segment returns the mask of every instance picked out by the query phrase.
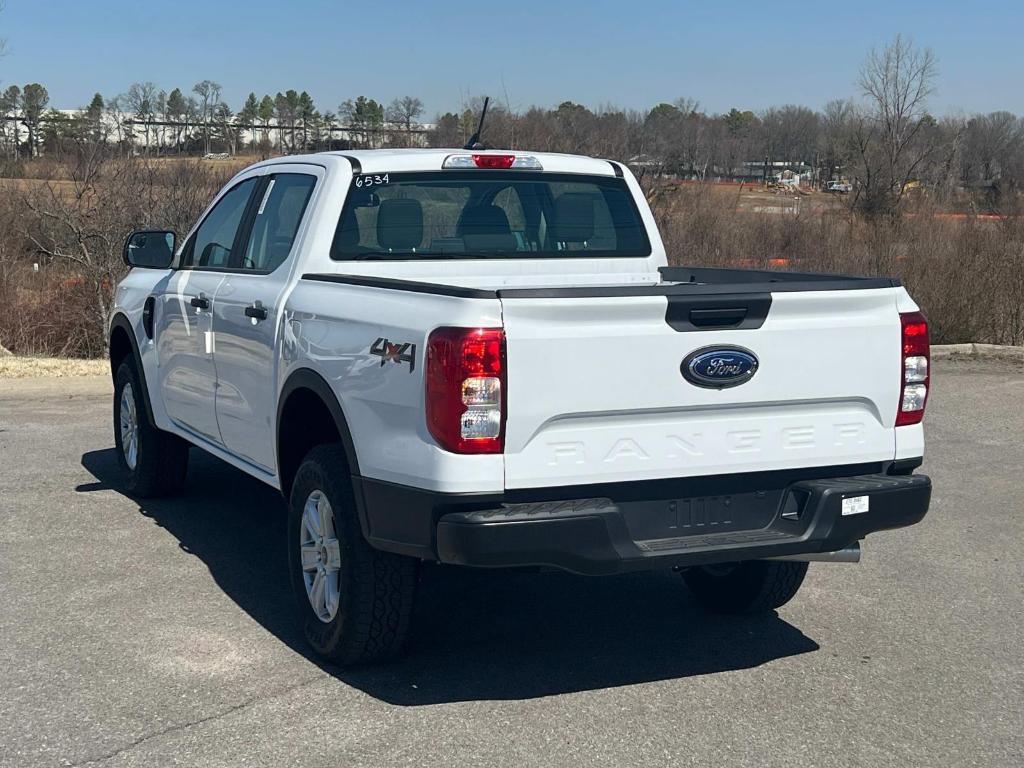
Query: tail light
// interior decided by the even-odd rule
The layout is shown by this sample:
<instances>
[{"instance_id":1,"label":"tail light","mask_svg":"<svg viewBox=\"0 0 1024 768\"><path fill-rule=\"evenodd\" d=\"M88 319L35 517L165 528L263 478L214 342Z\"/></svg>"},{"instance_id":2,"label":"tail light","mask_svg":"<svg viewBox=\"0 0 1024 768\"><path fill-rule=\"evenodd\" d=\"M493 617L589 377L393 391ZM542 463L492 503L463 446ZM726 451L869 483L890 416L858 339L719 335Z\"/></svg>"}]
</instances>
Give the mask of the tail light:
<instances>
[{"instance_id":1,"label":"tail light","mask_svg":"<svg viewBox=\"0 0 1024 768\"><path fill-rule=\"evenodd\" d=\"M499 328L461 328L445 327L434 330L428 338L426 364L426 420L430 432L442 448L455 453L472 454L502 453L504 446L506 394L506 360L504 331Z\"/></svg>"},{"instance_id":2,"label":"tail light","mask_svg":"<svg viewBox=\"0 0 1024 768\"><path fill-rule=\"evenodd\" d=\"M920 423L924 414L930 381L930 348L927 319L919 312L900 313L902 342L901 369L901 387L900 404L896 419L896 427Z\"/></svg>"}]
</instances>

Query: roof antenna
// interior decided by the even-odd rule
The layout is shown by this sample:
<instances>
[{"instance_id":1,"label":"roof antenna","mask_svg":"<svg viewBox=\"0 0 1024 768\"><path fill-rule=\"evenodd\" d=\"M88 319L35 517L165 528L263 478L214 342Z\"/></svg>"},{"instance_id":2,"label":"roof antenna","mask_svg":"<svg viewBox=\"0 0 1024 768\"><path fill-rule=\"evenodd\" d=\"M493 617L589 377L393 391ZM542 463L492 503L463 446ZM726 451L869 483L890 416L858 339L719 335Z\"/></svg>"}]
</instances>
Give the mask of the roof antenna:
<instances>
[{"instance_id":1,"label":"roof antenna","mask_svg":"<svg viewBox=\"0 0 1024 768\"><path fill-rule=\"evenodd\" d=\"M483 150L487 148L481 143L480 138L486 115L489 102L489 97L485 97L477 129L475 133L471 136L463 148L467 150Z\"/></svg>"}]
</instances>

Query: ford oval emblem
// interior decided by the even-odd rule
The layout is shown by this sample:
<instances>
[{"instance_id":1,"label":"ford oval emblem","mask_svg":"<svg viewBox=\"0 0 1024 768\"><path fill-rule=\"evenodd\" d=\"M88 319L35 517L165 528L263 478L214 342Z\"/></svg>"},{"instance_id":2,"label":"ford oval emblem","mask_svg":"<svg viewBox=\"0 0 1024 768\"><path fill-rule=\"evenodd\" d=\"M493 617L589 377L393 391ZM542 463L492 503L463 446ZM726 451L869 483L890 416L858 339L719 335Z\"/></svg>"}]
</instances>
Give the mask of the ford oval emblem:
<instances>
[{"instance_id":1,"label":"ford oval emblem","mask_svg":"<svg viewBox=\"0 0 1024 768\"><path fill-rule=\"evenodd\" d=\"M737 386L751 379L757 371L759 364L758 358L751 351L735 346L716 346L701 348L690 353L682 362L681 371L684 378L696 386L719 389Z\"/></svg>"}]
</instances>

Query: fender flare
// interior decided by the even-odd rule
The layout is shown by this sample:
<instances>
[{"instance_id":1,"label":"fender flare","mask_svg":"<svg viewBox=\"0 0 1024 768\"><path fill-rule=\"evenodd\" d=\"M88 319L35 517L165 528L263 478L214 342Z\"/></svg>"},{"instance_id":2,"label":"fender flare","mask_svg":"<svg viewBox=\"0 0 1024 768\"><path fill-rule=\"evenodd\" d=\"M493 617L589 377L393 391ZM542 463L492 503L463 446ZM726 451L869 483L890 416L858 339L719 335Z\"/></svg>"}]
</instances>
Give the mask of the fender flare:
<instances>
[{"instance_id":1,"label":"fender flare","mask_svg":"<svg viewBox=\"0 0 1024 768\"><path fill-rule=\"evenodd\" d=\"M136 372L143 390L143 399L148 419L152 425L156 425L152 408L149 389L135 331L133 327L125 314L118 312L112 317L108 338L108 357L115 329L122 329L126 334L130 342L132 356ZM113 368L113 364L111 361L111 369L112 378L116 376L116 372Z\"/></svg>"},{"instance_id":2,"label":"fender flare","mask_svg":"<svg viewBox=\"0 0 1024 768\"><path fill-rule=\"evenodd\" d=\"M309 389L320 398L331 414L345 452L351 475L359 478L359 466L354 443L344 412L336 395L326 380L317 372L309 368L298 368L288 376L279 394L276 414L275 437L275 452L278 467L282 467L280 454L281 440L282 413L291 393L298 389Z\"/></svg>"}]
</instances>

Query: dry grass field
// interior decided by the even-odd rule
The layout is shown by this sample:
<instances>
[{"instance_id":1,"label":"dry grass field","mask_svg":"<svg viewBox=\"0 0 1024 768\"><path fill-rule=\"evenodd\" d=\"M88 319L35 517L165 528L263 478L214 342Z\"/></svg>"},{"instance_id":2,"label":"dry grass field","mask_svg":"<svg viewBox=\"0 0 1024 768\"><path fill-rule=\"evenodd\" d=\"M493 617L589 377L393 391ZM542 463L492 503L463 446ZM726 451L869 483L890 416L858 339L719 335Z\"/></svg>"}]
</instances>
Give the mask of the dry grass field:
<instances>
[{"instance_id":1,"label":"dry grass field","mask_svg":"<svg viewBox=\"0 0 1024 768\"><path fill-rule=\"evenodd\" d=\"M26 357L12 355L0 357L0 379L51 378L61 378L81 376L109 375L109 365L105 359L89 359Z\"/></svg>"},{"instance_id":2,"label":"dry grass field","mask_svg":"<svg viewBox=\"0 0 1024 768\"><path fill-rule=\"evenodd\" d=\"M963 191L942 197L925 189L907 200L898 215L872 217L853 212L850 196L795 188L768 189L759 184L680 181L648 175L641 179L672 264L893 276L901 279L930 319L934 343L1024 344L1024 220L1010 198L1000 216L980 212L982 201ZM157 227L186 232L212 196L232 174L259 157L248 155L227 159L110 157L89 174L87 168L42 159L22 166L23 178L0 178L0 300L8 310L0 315L0 342L17 354L85 358L102 356L106 348L106 312L113 287L122 275L121 244L126 233L137 227ZM90 250L86 261L80 258L84 245Z\"/></svg>"}]
</instances>

